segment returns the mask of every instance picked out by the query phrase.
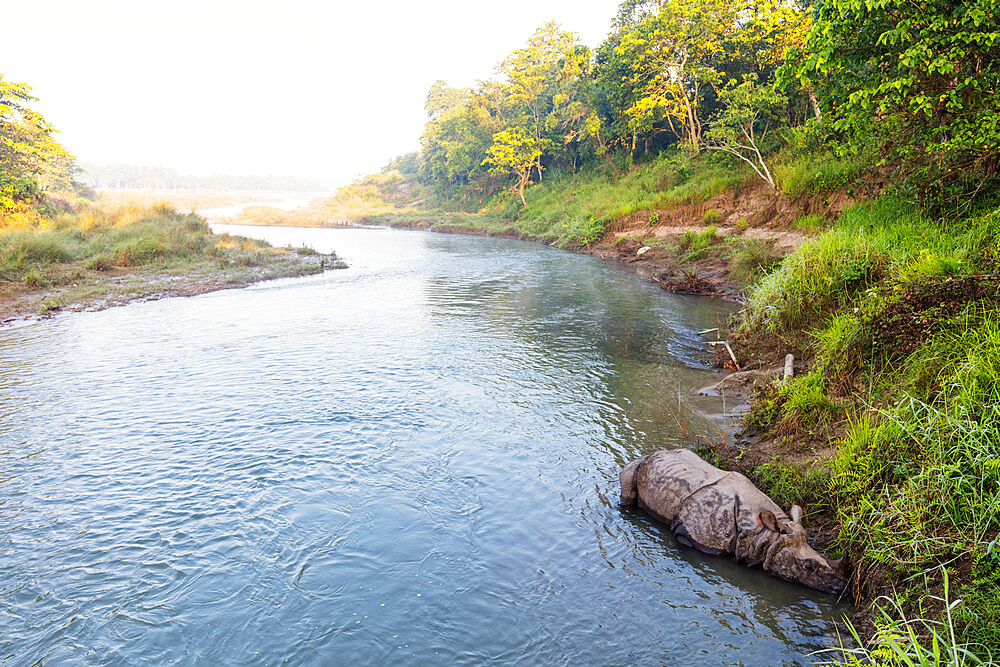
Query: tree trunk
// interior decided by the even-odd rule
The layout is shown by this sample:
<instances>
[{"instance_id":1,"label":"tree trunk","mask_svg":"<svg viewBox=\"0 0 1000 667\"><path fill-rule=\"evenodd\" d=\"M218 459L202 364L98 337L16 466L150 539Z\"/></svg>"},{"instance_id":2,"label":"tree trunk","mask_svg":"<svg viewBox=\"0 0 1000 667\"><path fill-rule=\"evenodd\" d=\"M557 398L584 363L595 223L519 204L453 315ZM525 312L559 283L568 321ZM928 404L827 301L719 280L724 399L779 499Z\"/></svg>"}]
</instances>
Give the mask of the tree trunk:
<instances>
[{"instance_id":1,"label":"tree trunk","mask_svg":"<svg viewBox=\"0 0 1000 667\"><path fill-rule=\"evenodd\" d=\"M805 87L813 109L815 117L817 121L822 121L822 113L811 83L807 83Z\"/></svg>"}]
</instances>

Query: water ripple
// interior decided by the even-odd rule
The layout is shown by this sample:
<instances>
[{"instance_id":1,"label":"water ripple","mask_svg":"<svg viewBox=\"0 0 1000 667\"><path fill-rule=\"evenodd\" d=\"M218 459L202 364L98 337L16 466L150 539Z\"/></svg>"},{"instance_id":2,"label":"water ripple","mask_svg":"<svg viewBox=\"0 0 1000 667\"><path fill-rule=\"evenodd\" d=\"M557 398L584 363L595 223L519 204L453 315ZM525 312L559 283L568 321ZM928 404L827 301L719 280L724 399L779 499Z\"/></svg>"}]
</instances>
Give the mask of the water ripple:
<instances>
[{"instance_id":1,"label":"water ripple","mask_svg":"<svg viewBox=\"0 0 1000 667\"><path fill-rule=\"evenodd\" d=\"M519 242L373 230L268 230L255 230L276 242L339 250L353 268L304 279L278 281L240 290L67 316L0 331L0 656L12 664L277 664L382 663L427 664L769 664L803 662L808 651L829 645L835 608L827 597L678 546L660 524L617 508L617 472L625 462L648 451L717 435L720 406L689 394L717 377L694 333L724 319L730 307L713 300L668 295L599 260Z\"/></svg>"}]
</instances>

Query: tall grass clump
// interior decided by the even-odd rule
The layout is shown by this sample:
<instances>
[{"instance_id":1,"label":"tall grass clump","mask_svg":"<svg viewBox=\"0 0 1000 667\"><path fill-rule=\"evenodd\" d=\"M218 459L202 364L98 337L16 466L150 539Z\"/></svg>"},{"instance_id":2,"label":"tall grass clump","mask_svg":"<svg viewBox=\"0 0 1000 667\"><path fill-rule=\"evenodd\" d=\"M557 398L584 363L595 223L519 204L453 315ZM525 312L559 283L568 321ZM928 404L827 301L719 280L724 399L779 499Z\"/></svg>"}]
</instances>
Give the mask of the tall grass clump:
<instances>
[{"instance_id":1,"label":"tall grass clump","mask_svg":"<svg viewBox=\"0 0 1000 667\"><path fill-rule=\"evenodd\" d=\"M841 655L829 661L821 661L816 664L840 667L886 666L911 667L975 667L994 664L990 650L983 644L963 641L956 630L957 618L962 612L962 599L949 599L946 573L944 596L928 596L927 600L942 608L941 619L929 618L932 613L929 609L915 616L909 616L896 599L884 595L876 601L876 616L873 620L875 631L870 640L866 641L852 622L846 624L854 645L821 652Z\"/></svg>"},{"instance_id":2,"label":"tall grass clump","mask_svg":"<svg viewBox=\"0 0 1000 667\"><path fill-rule=\"evenodd\" d=\"M17 280L42 266L71 261L77 257L79 249L71 235L57 232L12 231L0 235L0 278L8 280Z\"/></svg>"},{"instance_id":3,"label":"tall grass clump","mask_svg":"<svg viewBox=\"0 0 1000 667\"><path fill-rule=\"evenodd\" d=\"M865 172L865 166L861 163L828 154L810 154L798 154L791 160L778 163L775 168L776 181L783 192L790 197L833 191L848 186Z\"/></svg>"},{"instance_id":4,"label":"tall grass clump","mask_svg":"<svg viewBox=\"0 0 1000 667\"><path fill-rule=\"evenodd\" d=\"M816 238L807 241L781 263L777 270L764 278L749 299L751 317L745 320L745 327L763 326L771 333L796 328L804 322L863 300L865 291L879 284L893 272L897 272L927 249L943 251L958 245L953 238L904 203L893 199L882 199L858 205L844 212L832 229Z\"/></svg>"},{"instance_id":5,"label":"tall grass clump","mask_svg":"<svg viewBox=\"0 0 1000 667\"><path fill-rule=\"evenodd\" d=\"M752 286L761 280L781 259L781 255L775 248L775 243L773 239L763 239L734 237L729 241L733 246L731 257L731 275L736 282L744 287Z\"/></svg>"}]
</instances>

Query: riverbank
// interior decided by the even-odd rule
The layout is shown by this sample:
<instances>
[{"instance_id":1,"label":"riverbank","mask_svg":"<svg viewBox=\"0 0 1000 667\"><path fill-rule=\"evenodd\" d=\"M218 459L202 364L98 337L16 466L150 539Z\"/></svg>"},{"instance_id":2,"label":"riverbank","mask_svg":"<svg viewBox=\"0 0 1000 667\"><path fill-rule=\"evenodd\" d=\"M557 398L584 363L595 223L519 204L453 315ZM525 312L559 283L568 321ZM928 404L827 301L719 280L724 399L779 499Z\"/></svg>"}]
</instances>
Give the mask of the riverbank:
<instances>
[{"instance_id":1,"label":"riverbank","mask_svg":"<svg viewBox=\"0 0 1000 667\"><path fill-rule=\"evenodd\" d=\"M787 156L780 188L774 189L756 178L750 170L722 166L707 158L692 158L677 153L635 167L626 173L612 175L596 167L574 173L554 173L526 192L527 205L501 198L484 203L473 212L461 209L462 203L445 201L411 175L391 171L367 176L341 190L337 195L292 212L265 206L253 206L232 222L239 224L325 227L355 223L530 240L620 261L665 289L742 301L748 287L805 241L823 232L848 206L879 191L884 181L875 173L863 174L856 163L835 161L826 156Z\"/></svg>"},{"instance_id":2,"label":"riverbank","mask_svg":"<svg viewBox=\"0 0 1000 667\"><path fill-rule=\"evenodd\" d=\"M620 262L667 290L712 295L745 303L745 309L717 335L729 341L737 363L719 349L718 364L745 369L769 369L794 354L795 378L762 384L752 394L744 431L738 439L703 452L722 466L742 470L782 506L797 500L805 505L812 543L834 556L846 555L855 568L851 598L861 612L854 620L865 652L897 650L916 656L934 640L988 661L1000 648L995 628L1000 617L1000 559L996 547L1000 522L997 484L1000 436L1000 323L995 266L1000 253L1000 212L986 208L955 221L934 220L903 200L878 195L879 185L865 182L854 193L804 191L798 198L781 193L762 198L758 187L739 185L694 204L634 212L602 224L600 236L570 244L551 232L532 234L531 228L558 229L523 217L516 224L487 215L399 211L362 216L362 222L438 232L512 237L557 245Z\"/></svg>"},{"instance_id":3,"label":"riverbank","mask_svg":"<svg viewBox=\"0 0 1000 667\"><path fill-rule=\"evenodd\" d=\"M235 236L212 234L203 219L191 214L181 214L163 205L146 208L126 207L105 213L94 209L67 213L39 223L36 228L24 226L0 231L0 325L34 317L45 317L61 311L98 310L135 301L196 294L239 287L266 280L312 274L345 266L335 255L321 255L309 249L274 248L262 242Z\"/></svg>"}]
</instances>

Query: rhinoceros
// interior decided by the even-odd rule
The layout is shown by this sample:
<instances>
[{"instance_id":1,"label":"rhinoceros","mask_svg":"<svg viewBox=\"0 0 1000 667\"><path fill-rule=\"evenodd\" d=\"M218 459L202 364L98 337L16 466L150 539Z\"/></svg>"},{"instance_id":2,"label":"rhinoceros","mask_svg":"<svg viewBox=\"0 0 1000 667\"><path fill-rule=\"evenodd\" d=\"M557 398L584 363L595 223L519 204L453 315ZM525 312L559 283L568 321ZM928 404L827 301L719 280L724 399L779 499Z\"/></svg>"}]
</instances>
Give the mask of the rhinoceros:
<instances>
[{"instance_id":1,"label":"rhinoceros","mask_svg":"<svg viewBox=\"0 0 1000 667\"><path fill-rule=\"evenodd\" d=\"M840 562L828 560L808 545L806 532L800 523L802 508L796 504L791 507L789 516L769 497L757 488L743 474L722 471L706 462L689 449L659 450L630 463L620 473L622 508L636 503L655 518L669 525L679 542L713 555L730 554L752 566L762 564L765 573L833 594L839 594L847 587Z\"/></svg>"}]
</instances>

